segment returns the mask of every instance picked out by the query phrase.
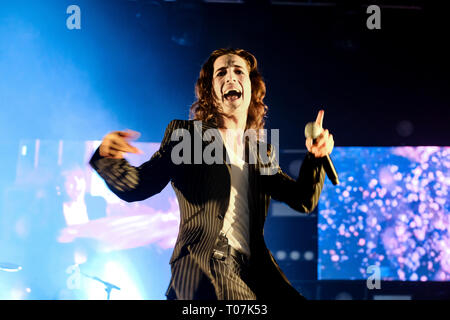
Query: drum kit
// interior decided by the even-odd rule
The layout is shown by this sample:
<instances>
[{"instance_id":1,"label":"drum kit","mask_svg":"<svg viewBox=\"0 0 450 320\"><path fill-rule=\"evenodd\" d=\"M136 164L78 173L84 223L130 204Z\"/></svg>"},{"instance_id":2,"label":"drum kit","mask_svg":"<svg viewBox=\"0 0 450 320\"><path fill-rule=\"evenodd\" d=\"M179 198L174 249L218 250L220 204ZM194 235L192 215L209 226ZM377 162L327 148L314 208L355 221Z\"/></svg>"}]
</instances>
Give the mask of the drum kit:
<instances>
[{"instance_id":1,"label":"drum kit","mask_svg":"<svg viewBox=\"0 0 450 320\"><path fill-rule=\"evenodd\" d=\"M112 290L113 289L120 290L120 288L113 284L105 281L97 277L86 274L82 272L81 271L81 275L101 283L105 286L105 290L107 295L107 300L110 300L110 294ZM13 263L5 262L0 262L0 271L9 272L17 272L23 269L21 266Z\"/></svg>"}]
</instances>

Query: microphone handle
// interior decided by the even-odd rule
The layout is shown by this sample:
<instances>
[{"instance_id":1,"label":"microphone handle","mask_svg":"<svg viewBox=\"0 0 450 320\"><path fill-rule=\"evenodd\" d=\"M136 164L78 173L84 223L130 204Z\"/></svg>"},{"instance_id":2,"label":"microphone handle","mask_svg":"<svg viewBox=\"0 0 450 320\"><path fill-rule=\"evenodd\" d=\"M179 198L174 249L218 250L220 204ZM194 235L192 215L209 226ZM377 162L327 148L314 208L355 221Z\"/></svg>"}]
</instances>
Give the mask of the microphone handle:
<instances>
[{"instance_id":1,"label":"microphone handle","mask_svg":"<svg viewBox=\"0 0 450 320\"><path fill-rule=\"evenodd\" d=\"M326 173L329 179L332 183L333 185L337 185L339 184L339 180L338 175L335 168L333 163L329 155L327 155L323 157L323 166ZM313 143L316 143L316 139L313 139Z\"/></svg>"},{"instance_id":2,"label":"microphone handle","mask_svg":"<svg viewBox=\"0 0 450 320\"><path fill-rule=\"evenodd\" d=\"M333 185L337 185L339 184L339 180L338 175L336 171L332 161L329 155L325 155L327 156L323 157L323 166L326 173Z\"/></svg>"}]
</instances>

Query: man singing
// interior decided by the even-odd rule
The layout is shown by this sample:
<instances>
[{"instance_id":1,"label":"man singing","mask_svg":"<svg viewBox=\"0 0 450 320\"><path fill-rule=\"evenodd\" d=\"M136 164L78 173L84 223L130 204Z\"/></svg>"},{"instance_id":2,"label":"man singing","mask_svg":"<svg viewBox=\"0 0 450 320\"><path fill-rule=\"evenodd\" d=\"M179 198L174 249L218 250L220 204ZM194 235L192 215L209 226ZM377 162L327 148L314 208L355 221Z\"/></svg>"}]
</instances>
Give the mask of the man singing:
<instances>
[{"instance_id":1,"label":"man singing","mask_svg":"<svg viewBox=\"0 0 450 320\"><path fill-rule=\"evenodd\" d=\"M266 153L270 163L262 161L255 151L255 145L249 142L247 131L263 129L267 107L263 101L266 91L264 82L258 70L256 57L243 49L220 49L213 52L202 67L195 87L197 100L191 107L191 120L172 120L167 127L160 148L149 160L138 167L131 166L122 156L126 153L142 152L128 143L130 139L136 138L137 133L130 131L117 131L107 134L89 162L105 181L108 186L118 197L128 202L143 200L160 192L170 181L178 199L181 217L178 236L170 262L172 275L166 295L168 299L190 300L195 299L239 300L256 299L305 299L291 285L266 246L263 234L264 224L271 198L284 202L297 211L310 213L316 206L324 183L325 173L322 167L322 158L331 153L334 143L332 135L325 129L314 142L310 138L306 139L307 154L302 164L297 180L292 179L281 170L276 161L275 148L258 137L256 147ZM192 147L189 151L183 150L183 158L189 161L174 161L174 155L179 155L179 130L201 138L200 146L191 143ZM215 152L215 159L224 157L222 162L198 161L212 143L220 143L223 153ZM324 113L321 109L315 122L322 127ZM269 173L266 168L276 168Z\"/></svg>"}]
</instances>

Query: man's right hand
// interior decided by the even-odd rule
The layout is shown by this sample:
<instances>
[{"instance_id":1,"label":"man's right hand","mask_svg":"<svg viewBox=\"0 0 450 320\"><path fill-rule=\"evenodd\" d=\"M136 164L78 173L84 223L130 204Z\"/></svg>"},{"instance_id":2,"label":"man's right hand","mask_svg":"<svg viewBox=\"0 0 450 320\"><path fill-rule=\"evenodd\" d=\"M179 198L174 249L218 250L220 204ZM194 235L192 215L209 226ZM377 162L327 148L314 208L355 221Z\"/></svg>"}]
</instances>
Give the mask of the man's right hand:
<instances>
[{"instance_id":1,"label":"man's right hand","mask_svg":"<svg viewBox=\"0 0 450 320\"><path fill-rule=\"evenodd\" d=\"M121 159L125 153L135 153L142 154L143 152L139 149L130 145L127 141L132 140L139 138L140 133L135 131L129 130L124 131L114 131L109 133L104 137L99 150L100 156L105 157L117 159Z\"/></svg>"}]
</instances>

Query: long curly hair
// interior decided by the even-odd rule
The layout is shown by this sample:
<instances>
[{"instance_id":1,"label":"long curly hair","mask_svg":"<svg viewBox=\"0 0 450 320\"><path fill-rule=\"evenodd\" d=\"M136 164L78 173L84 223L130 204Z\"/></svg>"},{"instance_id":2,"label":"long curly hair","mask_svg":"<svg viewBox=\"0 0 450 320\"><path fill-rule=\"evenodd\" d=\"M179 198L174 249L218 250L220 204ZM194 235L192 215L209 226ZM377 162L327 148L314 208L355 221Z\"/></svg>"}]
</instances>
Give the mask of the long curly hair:
<instances>
[{"instance_id":1,"label":"long curly hair","mask_svg":"<svg viewBox=\"0 0 450 320\"><path fill-rule=\"evenodd\" d=\"M239 56L247 62L251 84L252 94L247 116L246 129L253 129L257 130L264 129L266 115L268 108L263 101L266 93L266 87L261 74L258 70L257 61L254 55L242 49L224 48L213 51L207 60L203 65L196 83L195 92L197 99L190 108L190 119L208 122L215 122L218 127L223 127L223 119L225 115L218 107L215 102L215 94L213 88L213 81L214 63L218 57L225 55L232 54Z\"/></svg>"}]
</instances>

